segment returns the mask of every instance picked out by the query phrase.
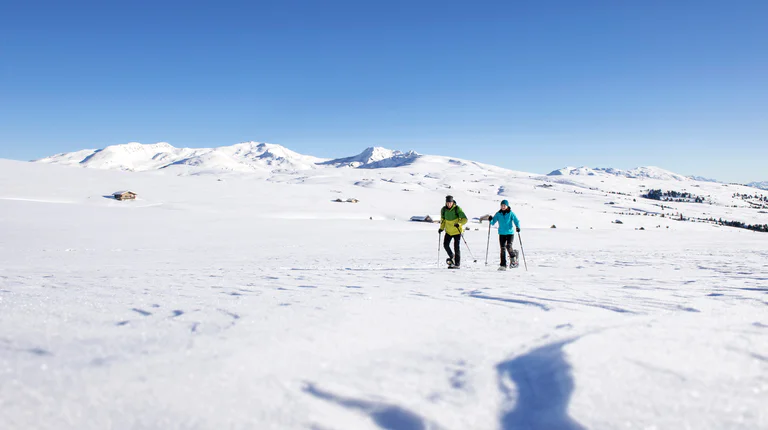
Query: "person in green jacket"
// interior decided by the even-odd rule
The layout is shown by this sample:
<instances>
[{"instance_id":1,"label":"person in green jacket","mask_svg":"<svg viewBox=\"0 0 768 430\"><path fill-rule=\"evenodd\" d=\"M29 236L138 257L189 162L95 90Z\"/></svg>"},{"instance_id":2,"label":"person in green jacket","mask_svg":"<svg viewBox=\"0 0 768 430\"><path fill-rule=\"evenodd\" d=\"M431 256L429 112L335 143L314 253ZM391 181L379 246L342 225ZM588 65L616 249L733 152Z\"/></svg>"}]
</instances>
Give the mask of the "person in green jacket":
<instances>
[{"instance_id":1,"label":"person in green jacket","mask_svg":"<svg viewBox=\"0 0 768 430\"><path fill-rule=\"evenodd\" d=\"M447 195L445 205L441 210L441 221L439 231L441 234L444 230L446 233L443 244L449 256L447 260L449 267L454 268L460 268L461 255L460 251L461 235L463 231L463 227L468 221L468 220L462 209L457 205L452 196ZM453 241L453 252L451 249L451 241Z\"/></svg>"}]
</instances>

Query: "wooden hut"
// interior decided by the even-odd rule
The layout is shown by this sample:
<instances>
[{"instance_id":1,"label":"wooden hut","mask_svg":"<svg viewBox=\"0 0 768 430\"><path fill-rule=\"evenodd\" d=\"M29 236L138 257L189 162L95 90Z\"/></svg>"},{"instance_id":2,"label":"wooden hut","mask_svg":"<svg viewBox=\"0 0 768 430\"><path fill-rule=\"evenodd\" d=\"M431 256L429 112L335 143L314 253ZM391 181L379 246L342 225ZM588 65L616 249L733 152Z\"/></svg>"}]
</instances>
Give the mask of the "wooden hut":
<instances>
[{"instance_id":1,"label":"wooden hut","mask_svg":"<svg viewBox=\"0 0 768 430\"><path fill-rule=\"evenodd\" d=\"M113 197L118 200L132 200L136 199L137 195L137 194L131 191L120 191L113 193Z\"/></svg>"},{"instance_id":2,"label":"wooden hut","mask_svg":"<svg viewBox=\"0 0 768 430\"><path fill-rule=\"evenodd\" d=\"M417 222L423 222L432 223L433 221L433 219L428 215L426 216L412 216L410 220L410 221Z\"/></svg>"}]
</instances>

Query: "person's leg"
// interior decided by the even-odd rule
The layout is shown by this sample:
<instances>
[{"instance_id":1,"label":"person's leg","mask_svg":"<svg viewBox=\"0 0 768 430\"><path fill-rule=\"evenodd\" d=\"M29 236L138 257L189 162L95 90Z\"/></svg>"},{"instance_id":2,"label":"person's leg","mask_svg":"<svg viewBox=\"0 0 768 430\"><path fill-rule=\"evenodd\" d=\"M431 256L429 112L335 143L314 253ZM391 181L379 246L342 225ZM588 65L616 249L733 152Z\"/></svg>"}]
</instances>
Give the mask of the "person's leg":
<instances>
[{"instance_id":1,"label":"person's leg","mask_svg":"<svg viewBox=\"0 0 768 430\"><path fill-rule=\"evenodd\" d=\"M513 242L513 235L506 235L505 245L505 249L506 251L509 255L511 264L514 264L515 262L512 246Z\"/></svg>"},{"instance_id":2,"label":"person's leg","mask_svg":"<svg viewBox=\"0 0 768 430\"><path fill-rule=\"evenodd\" d=\"M456 265L458 266L460 265L461 255L461 251L460 247L461 243L461 235L459 234L460 235L453 236L454 244L454 254L455 252L454 260Z\"/></svg>"},{"instance_id":3,"label":"person's leg","mask_svg":"<svg viewBox=\"0 0 768 430\"><path fill-rule=\"evenodd\" d=\"M506 255L506 249L505 244L506 240L505 235L499 235L500 253L500 266L505 266L505 268L507 264Z\"/></svg>"},{"instance_id":4,"label":"person's leg","mask_svg":"<svg viewBox=\"0 0 768 430\"><path fill-rule=\"evenodd\" d=\"M446 233L444 238L444 242L443 244L446 251L449 257L449 259L453 260L454 256L454 254L450 247L451 237L451 236Z\"/></svg>"},{"instance_id":5,"label":"person's leg","mask_svg":"<svg viewBox=\"0 0 768 430\"><path fill-rule=\"evenodd\" d=\"M518 253L517 251L513 249L514 239L514 235L510 235L509 246L509 251L511 264L515 266L518 264Z\"/></svg>"}]
</instances>

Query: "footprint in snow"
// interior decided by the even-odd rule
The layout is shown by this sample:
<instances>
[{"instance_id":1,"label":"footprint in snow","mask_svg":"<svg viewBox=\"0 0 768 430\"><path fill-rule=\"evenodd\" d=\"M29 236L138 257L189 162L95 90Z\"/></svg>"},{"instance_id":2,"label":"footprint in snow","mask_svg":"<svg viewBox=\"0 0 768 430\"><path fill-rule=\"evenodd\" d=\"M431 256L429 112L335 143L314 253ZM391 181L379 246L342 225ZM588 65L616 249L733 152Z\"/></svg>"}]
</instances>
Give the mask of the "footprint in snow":
<instances>
[{"instance_id":1,"label":"footprint in snow","mask_svg":"<svg viewBox=\"0 0 768 430\"><path fill-rule=\"evenodd\" d=\"M28 352L38 356L49 356L53 355L52 353L44 349L37 347L35 348L31 348L26 351Z\"/></svg>"}]
</instances>

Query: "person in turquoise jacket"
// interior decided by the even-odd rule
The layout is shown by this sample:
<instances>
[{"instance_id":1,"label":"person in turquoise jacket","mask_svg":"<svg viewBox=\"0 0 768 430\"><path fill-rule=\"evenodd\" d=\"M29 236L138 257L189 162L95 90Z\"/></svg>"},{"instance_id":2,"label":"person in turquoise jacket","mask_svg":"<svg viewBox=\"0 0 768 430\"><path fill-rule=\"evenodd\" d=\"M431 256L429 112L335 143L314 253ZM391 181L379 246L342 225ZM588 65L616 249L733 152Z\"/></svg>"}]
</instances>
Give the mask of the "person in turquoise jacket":
<instances>
[{"instance_id":1,"label":"person in turquoise jacket","mask_svg":"<svg viewBox=\"0 0 768 430\"><path fill-rule=\"evenodd\" d=\"M514 232L520 232L520 224L518 219L509 206L509 202L505 198L500 205L500 210L490 219L490 225L499 224L498 230L500 247L500 265L499 270L505 270L507 266L507 252L510 257L510 267L517 267L519 263L518 260L518 252L512 248Z\"/></svg>"}]
</instances>

